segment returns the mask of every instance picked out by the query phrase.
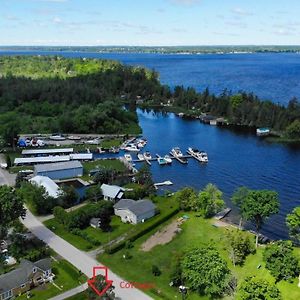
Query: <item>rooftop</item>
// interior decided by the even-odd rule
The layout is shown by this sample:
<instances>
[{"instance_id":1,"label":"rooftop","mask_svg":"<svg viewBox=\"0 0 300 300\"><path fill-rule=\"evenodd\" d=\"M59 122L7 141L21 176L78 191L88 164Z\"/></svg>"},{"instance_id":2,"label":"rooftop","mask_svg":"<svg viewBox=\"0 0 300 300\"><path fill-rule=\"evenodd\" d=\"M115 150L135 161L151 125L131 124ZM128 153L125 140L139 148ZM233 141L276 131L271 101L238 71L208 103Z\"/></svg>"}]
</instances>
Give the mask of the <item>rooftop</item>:
<instances>
[{"instance_id":1,"label":"rooftop","mask_svg":"<svg viewBox=\"0 0 300 300\"><path fill-rule=\"evenodd\" d=\"M43 176L39 176L39 175L34 177L29 181L31 182L39 186L40 186L44 187L49 196L56 198L60 195L60 189L58 185L51 179L49 177Z\"/></svg>"},{"instance_id":2,"label":"rooftop","mask_svg":"<svg viewBox=\"0 0 300 300\"><path fill-rule=\"evenodd\" d=\"M62 153L73 153L73 148L54 148L50 149L36 149L24 150L22 151L22 155L34 155L45 154Z\"/></svg>"},{"instance_id":3,"label":"rooftop","mask_svg":"<svg viewBox=\"0 0 300 300\"><path fill-rule=\"evenodd\" d=\"M121 187L115 185L111 185L103 184L102 183L101 188L103 196L105 196L111 198L116 198L121 199L123 195L124 189Z\"/></svg>"},{"instance_id":4,"label":"rooftop","mask_svg":"<svg viewBox=\"0 0 300 300\"><path fill-rule=\"evenodd\" d=\"M121 199L119 202L114 205L114 208L117 209L125 209L129 210L136 215L141 215L156 208L152 201L144 199L142 200L137 200L137 201L129 199Z\"/></svg>"},{"instance_id":5,"label":"rooftop","mask_svg":"<svg viewBox=\"0 0 300 300\"><path fill-rule=\"evenodd\" d=\"M83 167L81 163L79 161L73 160L75 161L69 161L57 163L46 164L36 165L34 166L35 170L35 172L44 172L51 171L64 170L68 169L81 168Z\"/></svg>"}]
</instances>

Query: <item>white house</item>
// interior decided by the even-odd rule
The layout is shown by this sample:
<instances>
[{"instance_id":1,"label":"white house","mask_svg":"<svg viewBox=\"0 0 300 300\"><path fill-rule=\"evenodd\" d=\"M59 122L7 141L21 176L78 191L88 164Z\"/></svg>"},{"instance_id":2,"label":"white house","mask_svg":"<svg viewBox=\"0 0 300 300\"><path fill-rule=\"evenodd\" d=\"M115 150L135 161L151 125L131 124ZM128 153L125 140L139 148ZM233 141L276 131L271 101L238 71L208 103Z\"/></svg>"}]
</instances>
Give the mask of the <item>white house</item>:
<instances>
[{"instance_id":1,"label":"white house","mask_svg":"<svg viewBox=\"0 0 300 300\"><path fill-rule=\"evenodd\" d=\"M102 184L101 187L102 194L104 198L104 200L109 200L113 202L117 202L123 197L124 193L124 189L121 187L114 185Z\"/></svg>"},{"instance_id":2,"label":"white house","mask_svg":"<svg viewBox=\"0 0 300 300\"><path fill-rule=\"evenodd\" d=\"M31 183L39 187L43 186L48 195L54 198L58 198L61 194L61 191L59 187L53 180L48 177L44 176L41 176L37 175L29 180Z\"/></svg>"},{"instance_id":3,"label":"white house","mask_svg":"<svg viewBox=\"0 0 300 300\"><path fill-rule=\"evenodd\" d=\"M122 199L114 205L114 211L115 215L119 216L123 222L128 223L136 224L144 221L152 217L156 214L156 206L149 200L139 200L137 201L129 199Z\"/></svg>"}]
</instances>

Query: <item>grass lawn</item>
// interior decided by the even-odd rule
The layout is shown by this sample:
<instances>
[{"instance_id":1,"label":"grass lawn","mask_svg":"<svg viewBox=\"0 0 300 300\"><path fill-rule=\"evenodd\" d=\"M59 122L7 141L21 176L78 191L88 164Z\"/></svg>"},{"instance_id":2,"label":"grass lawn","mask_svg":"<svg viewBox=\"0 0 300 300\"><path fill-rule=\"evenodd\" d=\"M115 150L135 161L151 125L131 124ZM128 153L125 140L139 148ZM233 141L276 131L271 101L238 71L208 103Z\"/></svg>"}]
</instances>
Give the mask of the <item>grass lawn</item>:
<instances>
[{"instance_id":1,"label":"grass lawn","mask_svg":"<svg viewBox=\"0 0 300 300\"><path fill-rule=\"evenodd\" d=\"M164 215L162 214L158 214L146 222L135 225L122 223L120 217L114 216L112 217L112 221L111 223L113 231L109 233L103 232L99 229L92 228L90 226L82 230L87 235L92 237L97 240L103 245L109 242L126 233L128 234L132 234L140 230L141 230L155 222ZM54 218L44 222L45 226L51 230L56 234L70 243L77 248L84 251L89 251L95 249L99 247L94 245L80 236L75 235L69 232ZM156 197L154 201L160 210L165 213L169 212L176 204L172 198Z\"/></svg>"},{"instance_id":2,"label":"grass lawn","mask_svg":"<svg viewBox=\"0 0 300 300\"><path fill-rule=\"evenodd\" d=\"M230 268L240 283L246 276L253 275L270 280L274 282L273 278L265 267L262 257L263 247L259 248L256 254L248 256L243 267L234 267L230 260L224 236L227 231L233 229L219 228L212 226L212 220L206 220L196 217L194 213L187 213L191 217L182 226L182 232L178 234L171 242L165 245L158 245L148 252L144 252L140 251L141 244L154 233L158 230L156 229L136 241L132 249L122 250L112 255L106 254L101 254L98 258L103 264L108 266L112 271L129 281L146 282L154 283L156 287L155 290L161 290L159 297L156 292L148 290L149 295L156 299L172 299L181 297L178 290L169 286L170 281L169 276L172 264L175 255L191 247L197 247L211 243L215 244L223 258L227 261ZM283 300L290 300L299 299L300 290L297 286L297 279L294 284L283 282L277 284L282 293ZM152 265L156 265L161 269L162 273L160 277L155 277L151 271ZM191 292L187 298L192 300L201 299L208 299L207 297L198 295ZM125 251L129 251L133 257L129 260L122 258ZM180 212L175 218L184 214ZM258 264L261 264L261 268L257 269ZM167 224L162 224L160 228L164 227Z\"/></svg>"},{"instance_id":3,"label":"grass lawn","mask_svg":"<svg viewBox=\"0 0 300 300\"><path fill-rule=\"evenodd\" d=\"M29 299L38 300L45 300L55 296L73 288L85 282L87 279L84 275L80 275L77 269L65 260L58 261L53 261L52 266L52 270L56 277L55 278L54 283L61 288L61 290L52 284L48 282L44 287L42 286L32 290L31 293L32 297ZM24 295L16 298L19 299L27 299L26 294L22 294Z\"/></svg>"},{"instance_id":4,"label":"grass lawn","mask_svg":"<svg viewBox=\"0 0 300 300\"><path fill-rule=\"evenodd\" d=\"M108 140L103 140L101 143L101 147L105 148L118 147L122 144L122 139L112 139Z\"/></svg>"},{"instance_id":5,"label":"grass lawn","mask_svg":"<svg viewBox=\"0 0 300 300\"><path fill-rule=\"evenodd\" d=\"M120 160L116 159L108 159L104 160L97 160L89 162L84 162L83 164L84 168L84 172L87 176L91 170L97 168L97 167L108 168L113 169L119 171L125 171L126 169L125 165Z\"/></svg>"}]
</instances>

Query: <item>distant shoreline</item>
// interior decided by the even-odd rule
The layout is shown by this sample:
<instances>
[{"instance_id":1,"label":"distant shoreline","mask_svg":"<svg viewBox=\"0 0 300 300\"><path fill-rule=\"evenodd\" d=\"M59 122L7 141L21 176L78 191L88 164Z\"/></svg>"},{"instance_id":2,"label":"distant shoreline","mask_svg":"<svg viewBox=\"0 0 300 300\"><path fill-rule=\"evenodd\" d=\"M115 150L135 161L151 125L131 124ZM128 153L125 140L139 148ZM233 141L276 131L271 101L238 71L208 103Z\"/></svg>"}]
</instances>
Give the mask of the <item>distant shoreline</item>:
<instances>
[{"instance_id":1,"label":"distant shoreline","mask_svg":"<svg viewBox=\"0 0 300 300\"><path fill-rule=\"evenodd\" d=\"M0 46L0 52L11 51L44 51L67 52L91 52L108 54L113 53L128 54L133 53L166 54L191 55L216 54L243 54L266 53L300 53L300 46L166 46L162 47L122 46Z\"/></svg>"}]
</instances>

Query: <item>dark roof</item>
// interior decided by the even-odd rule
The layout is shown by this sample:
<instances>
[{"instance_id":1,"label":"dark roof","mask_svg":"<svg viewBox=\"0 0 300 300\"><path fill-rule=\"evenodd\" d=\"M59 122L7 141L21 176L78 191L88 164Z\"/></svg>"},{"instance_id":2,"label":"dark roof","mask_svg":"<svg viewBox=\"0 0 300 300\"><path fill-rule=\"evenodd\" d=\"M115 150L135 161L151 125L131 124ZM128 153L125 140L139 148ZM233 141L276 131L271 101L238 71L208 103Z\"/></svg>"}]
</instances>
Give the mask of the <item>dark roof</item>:
<instances>
[{"instance_id":1,"label":"dark roof","mask_svg":"<svg viewBox=\"0 0 300 300\"><path fill-rule=\"evenodd\" d=\"M136 201L129 199L122 199L116 204L114 206L115 209L125 209L129 210L134 214L138 216L148 212L151 211L155 210L156 206L152 203L152 201L144 199L145 200L140 200Z\"/></svg>"},{"instance_id":2,"label":"dark roof","mask_svg":"<svg viewBox=\"0 0 300 300\"><path fill-rule=\"evenodd\" d=\"M103 196L106 196L114 199L117 198L119 199L122 198L124 190L123 188L115 185L102 184L101 187L101 189Z\"/></svg>"},{"instance_id":3,"label":"dark roof","mask_svg":"<svg viewBox=\"0 0 300 300\"><path fill-rule=\"evenodd\" d=\"M100 222L100 218L93 218L90 220L90 224L98 226L99 222Z\"/></svg>"},{"instance_id":4,"label":"dark roof","mask_svg":"<svg viewBox=\"0 0 300 300\"><path fill-rule=\"evenodd\" d=\"M0 293L6 292L16 287L18 287L27 282L28 282L28 278L32 272L33 268L37 267L43 270L44 271L51 269L51 260L50 258L46 258L33 263L27 260L22 260L20 264L19 268L16 269L8 273L4 274L0 276Z\"/></svg>"},{"instance_id":5,"label":"dark roof","mask_svg":"<svg viewBox=\"0 0 300 300\"><path fill-rule=\"evenodd\" d=\"M54 171L61 170L78 168L82 168L83 167L81 163L79 161L73 160L75 161L70 161L55 163L43 164L35 165L34 167L36 172L41 172Z\"/></svg>"}]
</instances>

